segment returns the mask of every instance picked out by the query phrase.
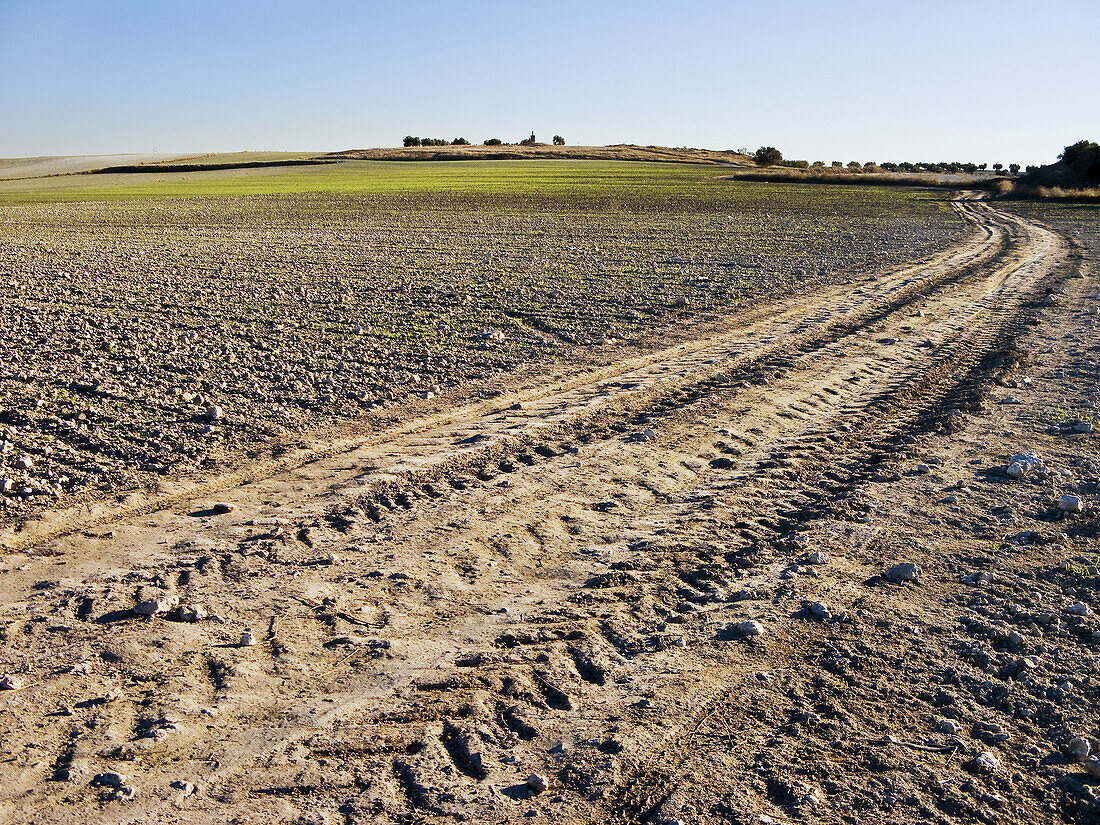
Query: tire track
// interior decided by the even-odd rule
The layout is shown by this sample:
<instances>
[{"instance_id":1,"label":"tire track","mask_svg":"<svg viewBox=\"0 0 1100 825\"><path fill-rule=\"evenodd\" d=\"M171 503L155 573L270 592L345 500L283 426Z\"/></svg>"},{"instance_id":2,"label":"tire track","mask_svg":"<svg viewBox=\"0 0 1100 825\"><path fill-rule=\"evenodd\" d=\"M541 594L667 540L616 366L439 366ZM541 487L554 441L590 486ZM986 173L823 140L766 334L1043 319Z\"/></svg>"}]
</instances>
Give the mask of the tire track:
<instances>
[{"instance_id":1,"label":"tire track","mask_svg":"<svg viewBox=\"0 0 1100 825\"><path fill-rule=\"evenodd\" d=\"M578 428L619 404L639 408L657 397L694 384L720 369L714 364L755 357L816 336L823 326L835 336L859 327L934 286L959 277L994 258L1009 240L1015 223L964 197L952 204L979 234L959 247L912 266L876 278L873 289L859 288L849 294L845 286L828 287L812 297L795 296L778 307L761 307L733 319L732 330L588 372L547 387L535 387L500 398L426 416L365 436L357 432L345 438L287 449L279 458L261 461L216 477L198 477L161 485L161 492L132 491L123 502L101 502L40 515L14 530L0 530L0 549L18 551L66 534L133 517L293 473L311 480L332 479L334 489L341 484L363 484L360 467L375 465L374 487L385 487L389 476L427 481L448 467L467 466L568 428ZM396 447L403 449L403 462L386 461ZM461 443L476 437L480 442Z\"/></svg>"},{"instance_id":2,"label":"tire track","mask_svg":"<svg viewBox=\"0 0 1100 825\"><path fill-rule=\"evenodd\" d=\"M407 757L381 751L387 774L403 791L405 810L447 818L460 809L492 811L497 802L485 789L501 778L497 755L512 738L530 742L590 705L576 699L618 690L615 677L646 651L675 649L676 637L640 607L647 598L688 635L697 612L718 609L747 570L775 575L774 542L786 522L854 498L870 457L894 448L896 435L937 421L947 404L966 404L959 391L988 372L990 360L1026 320L1027 308L1069 256L1056 234L973 201L956 206L983 231L981 238L925 266L882 276L853 292L799 299L734 331L560 385L425 420L279 479L255 482L228 498L240 511L211 532L217 540L236 542L241 524L269 519L276 503L284 521L314 520L280 539L303 559L339 545L340 533L318 531L323 520L378 523L376 536L400 541L411 560L446 551L447 560L424 562L418 596L396 596L402 580L383 577L393 621L386 630L401 654L377 667L363 666L373 648L302 656L314 671L290 674L271 644L232 665L217 692L234 694L200 738L202 751L219 753L214 769L198 764L191 740L183 740L148 767L163 776L173 759L194 768L193 776L210 789L263 784L266 759L336 724L390 725L390 737L409 746ZM701 711L657 742L638 747L637 769L607 782L591 820L643 821L682 772L692 742L727 698L743 662L719 670L726 687L696 702ZM88 557L77 538L58 539L34 548L51 561L63 557L74 580L143 554L152 544L195 536L195 522L168 512L119 523L117 536ZM313 601L336 633L341 588L351 594L358 585L335 564L310 563L294 586ZM725 553L695 546L713 510L738 523L743 542ZM237 605L275 633L271 608L281 585L272 582ZM33 557L22 570L5 572L4 592L29 591L47 562ZM626 549L605 560L578 547L604 534L625 537ZM130 822L151 816L170 801L151 792L126 808ZM434 684L444 687L435 718L426 724L417 691ZM306 721L303 708L317 690L332 702ZM565 785L590 768L565 759ZM632 430L655 426L655 442L629 439ZM366 552L354 565L362 575L382 556ZM618 606L608 607L604 591L627 593ZM648 571L637 558L648 553L663 560ZM538 549L516 549L516 535L533 539ZM331 606L311 594L313 588L333 593ZM697 605L694 610L674 610L677 600ZM56 800L46 795L43 821ZM324 793L324 783L310 783L311 793Z\"/></svg>"}]
</instances>

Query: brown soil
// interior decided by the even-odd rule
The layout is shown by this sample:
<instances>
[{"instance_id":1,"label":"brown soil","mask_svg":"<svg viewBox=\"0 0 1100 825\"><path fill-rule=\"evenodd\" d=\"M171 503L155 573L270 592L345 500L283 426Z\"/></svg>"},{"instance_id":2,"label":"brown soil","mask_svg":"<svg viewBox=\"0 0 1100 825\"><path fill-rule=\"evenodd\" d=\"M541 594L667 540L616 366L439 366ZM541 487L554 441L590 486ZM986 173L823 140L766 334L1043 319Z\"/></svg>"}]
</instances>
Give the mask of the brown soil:
<instances>
[{"instance_id":1,"label":"brown soil","mask_svg":"<svg viewBox=\"0 0 1100 825\"><path fill-rule=\"evenodd\" d=\"M1073 737L1096 733L1097 553L1098 436L1050 426L1059 408L1096 399L1099 318L1084 311L1096 303L1097 277L1075 243L1033 222L966 199L956 205L976 230L966 243L923 263L742 313L704 339L409 422L307 466L154 511L133 502L125 519L92 512L83 531L72 512L60 538L3 537L16 548L0 562L0 672L23 682L0 695L0 819L12 822L647 822L1085 822L1097 816L1097 782L1065 754ZM192 623L174 609L147 620L134 614L135 603L159 595L214 614ZM1046 467L1014 482L1003 473L1010 455L1025 449L1041 455ZM882 574L900 561L923 568L916 582L894 583ZM1086 512L1068 517L1052 505L1065 492L1080 496ZM121 773L129 796L103 784L109 770ZM764 635L747 636L738 625L757 620ZM537 794L526 780L535 773L549 786ZM828 606L824 621L808 609L815 601Z\"/></svg>"}]
</instances>

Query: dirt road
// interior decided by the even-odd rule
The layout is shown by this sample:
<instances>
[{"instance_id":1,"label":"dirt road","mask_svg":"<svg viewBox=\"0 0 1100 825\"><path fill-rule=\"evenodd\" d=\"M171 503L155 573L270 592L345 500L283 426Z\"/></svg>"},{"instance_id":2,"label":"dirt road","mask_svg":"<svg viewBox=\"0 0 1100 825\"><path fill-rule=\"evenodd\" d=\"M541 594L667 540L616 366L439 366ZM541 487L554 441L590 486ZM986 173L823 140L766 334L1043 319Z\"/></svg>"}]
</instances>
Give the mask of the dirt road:
<instances>
[{"instance_id":1,"label":"dirt road","mask_svg":"<svg viewBox=\"0 0 1100 825\"><path fill-rule=\"evenodd\" d=\"M965 645L956 617L975 607L959 571L997 567L983 592L1018 581L1029 599L1046 586L1036 574L1076 551L1096 553L1094 436L1051 441L1046 466L1062 461L1066 474L1036 474L1026 489L1036 503L1075 483L1087 509L1026 553L975 551L1006 539L1005 519L988 515L1007 479L988 469L1019 448L1020 424L1007 420L1096 383L1063 363L1095 346L1097 322L1081 312L1097 284L1075 245L1051 230L965 197L954 204L974 228L968 241L933 260L747 312L695 342L401 425L369 438L328 446L329 457L268 477L198 480L155 497L73 512L0 536L0 670L22 684L0 694L0 817L11 822L381 822L554 820L576 822L930 821L1064 821L1094 804L1024 765L1073 739L1036 713L1022 716L959 686L1003 679ZM1037 632L1035 677L1091 668L1093 617L1082 613ZM1019 404L985 406L991 383L1019 373L1029 335L1050 338L1033 349L1052 379L1021 384ZM881 575L899 561L921 566L917 580L899 585ZM1097 720L1068 701L1062 723L1085 733ZM1054 518L1035 503L1011 508L1009 520ZM1088 708L1089 678L1066 676ZM1063 772L1088 791L1091 781L1069 762ZM151 619L134 614L134 604L148 601ZM989 750L996 767L972 760Z\"/></svg>"}]
</instances>

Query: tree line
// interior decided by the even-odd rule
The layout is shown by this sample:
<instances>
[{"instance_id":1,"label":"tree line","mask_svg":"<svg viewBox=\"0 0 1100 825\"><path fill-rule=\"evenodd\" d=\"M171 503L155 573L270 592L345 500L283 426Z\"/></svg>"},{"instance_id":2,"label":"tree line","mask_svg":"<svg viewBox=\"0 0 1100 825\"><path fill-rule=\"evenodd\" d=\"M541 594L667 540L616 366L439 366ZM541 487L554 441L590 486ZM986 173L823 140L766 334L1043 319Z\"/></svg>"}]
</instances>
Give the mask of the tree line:
<instances>
[{"instance_id":1,"label":"tree line","mask_svg":"<svg viewBox=\"0 0 1100 825\"><path fill-rule=\"evenodd\" d=\"M905 172L960 173L975 174L990 168L988 163L954 162L868 162L851 161L845 164L841 161L834 160L829 165L833 168L845 168L854 172ZM819 160L812 163L805 160L784 160L782 153L775 147L765 146L759 148L753 155L754 162L760 166L779 166L791 168L825 168L826 162ZM991 165L994 173L1017 175L1021 169L1020 163L1009 163L1006 170L1005 164L998 162ZM1035 167L1027 167L1029 171Z\"/></svg>"},{"instance_id":2,"label":"tree line","mask_svg":"<svg viewBox=\"0 0 1100 825\"><path fill-rule=\"evenodd\" d=\"M408 135L403 140L403 147L436 146L466 146L471 145L470 141L463 137L457 137L450 141L440 138L421 137ZM483 141L483 145L488 146L515 145L536 145L534 133L529 137L513 143L506 143L497 137L489 138ZM552 144L562 146L566 145L565 139L559 135L553 135Z\"/></svg>"}]
</instances>

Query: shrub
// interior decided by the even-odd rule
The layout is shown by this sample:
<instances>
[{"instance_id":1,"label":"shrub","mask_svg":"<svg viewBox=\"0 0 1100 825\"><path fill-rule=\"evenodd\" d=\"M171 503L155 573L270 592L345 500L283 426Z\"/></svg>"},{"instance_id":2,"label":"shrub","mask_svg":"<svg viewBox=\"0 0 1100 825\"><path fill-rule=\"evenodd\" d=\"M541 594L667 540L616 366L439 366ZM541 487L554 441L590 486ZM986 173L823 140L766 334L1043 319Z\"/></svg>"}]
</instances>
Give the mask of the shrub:
<instances>
[{"instance_id":1,"label":"shrub","mask_svg":"<svg viewBox=\"0 0 1100 825\"><path fill-rule=\"evenodd\" d=\"M565 139L559 135L554 135L552 140L554 145L562 146L566 145Z\"/></svg>"},{"instance_id":2,"label":"shrub","mask_svg":"<svg viewBox=\"0 0 1100 825\"><path fill-rule=\"evenodd\" d=\"M451 145L470 145L469 141L463 137L458 137L451 141Z\"/></svg>"},{"instance_id":3,"label":"shrub","mask_svg":"<svg viewBox=\"0 0 1100 825\"><path fill-rule=\"evenodd\" d=\"M852 161L847 164L847 167L850 169L857 170L862 169L862 165L856 161Z\"/></svg>"},{"instance_id":4,"label":"shrub","mask_svg":"<svg viewBox=\"0 0 1100 825\"><path fill-rule=\"evenodd\" d=\"M1009 170L1012 175L1016 175L1020 172L1021 166L1017 163L1009 163Z\"/></svg>"},{"instance_id":5,"label":"shrub","mask_svg":"<svg viewBox=\"0 0 1100 825\"><path fill-rule=\"evenodd\" d=\"M835 160L831 162L831 167L836 168L843 168L843 162L838 160Z\"/></svg>"},{"instance_id":6,"label":"shrub","mask_svg":"<svg viewBox=\"0 0 1100 825\"><path fill-rule=\"evenodd\" d=\"M778 164L782 162L783 158L782 154L777 148L768 146L761 146L753 155L755 163L759 166L770 166Z\"/></svg>"},{"instance_id":7,"label":"shrub","mask_svg":"<svg viewBox=\"0 0 1100 825\"><path fill-rule=\"evenodd\" d=\"M420 138L409 135L403 139L403 145L406 147L421 146L421 140Z\"/></svg>"},{"instance_id":8,"label":"shrub","mask_svg":"<svg viewBox=\"0 0 1100 825\"><path fill-rule=\"evenodd\" d=\"M813 162L812 166L815 168L823 168L825 165L824 161L820 160L817 160Z\"/></svg>"},{"instance_id":9,"label":"shrub","mask_svg":"<svg viewBox=\"0 0 1100 825\"><path fill-rule=\"evenodd\" d=\"M483 142L483 145L488 146L498 146L502 145L502 141L498 138L489 138Z\"/></svg>"}]
</instances>

